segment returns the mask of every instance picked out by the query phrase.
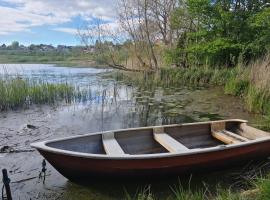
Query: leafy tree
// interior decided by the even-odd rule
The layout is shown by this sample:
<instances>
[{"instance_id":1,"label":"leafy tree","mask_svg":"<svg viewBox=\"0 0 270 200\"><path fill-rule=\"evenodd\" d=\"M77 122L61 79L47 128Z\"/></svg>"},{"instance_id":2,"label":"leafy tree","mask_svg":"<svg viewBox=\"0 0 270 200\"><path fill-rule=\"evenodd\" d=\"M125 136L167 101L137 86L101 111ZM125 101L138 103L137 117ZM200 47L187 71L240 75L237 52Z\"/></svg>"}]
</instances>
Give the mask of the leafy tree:
<instances>
[{"instance_id":1,"label":"leafy tree","mask_svg":"<svg viewBox=\"0 0 270 200\"><path fill-rule=\"evenodd\" d=\"M240 56L247 62L266 53L270 46L270 6L267 0L187 0L186 2L180 1L180 6L174 12L172 19L174 28L179 30L178 43L175 47L170 50L172 56L180 56L182 58L178 60L178 65L186 67L187 65L202 65L207 64L213 66L234 66L237 62ZM171 60L177 60L175 57Z\"/></svg>"},{"instance_id":2,"label":"leafy tree","mask_svg":"<svg viewBox=\"0 0 270 200\"><path fill-rule=\"evenodd\" d=\"M18 49L19 47L19 42L17 41L13 41L11 45L11 48L14 49Z\"/></svg>"}]
</instances>

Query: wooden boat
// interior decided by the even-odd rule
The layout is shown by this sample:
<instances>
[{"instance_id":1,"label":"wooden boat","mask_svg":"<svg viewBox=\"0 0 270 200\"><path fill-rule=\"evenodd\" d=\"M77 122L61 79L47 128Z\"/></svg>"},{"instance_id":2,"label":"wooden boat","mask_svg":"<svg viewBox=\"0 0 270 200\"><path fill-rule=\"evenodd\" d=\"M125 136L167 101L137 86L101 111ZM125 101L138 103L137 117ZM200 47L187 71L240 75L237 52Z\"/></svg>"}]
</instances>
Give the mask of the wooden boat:
<instances>
[{"instance_id":1,"label":"wooden boat","mask_svg":"<svg viewBox=\"0 0 270 200\"><path fill-rule=\"evenodd\" d=\"M92 177L139 177L156 176L189 173L210 168L230 167L233 165L258 159L264 158L270 155L270 134L247 125L247 121L236 119L226 120L161 126L129 129L111 131L48 141L31 144L31 146L37 149L60 173L69 179L74 180L80 180Z\"/></svg>"}]
</instances>

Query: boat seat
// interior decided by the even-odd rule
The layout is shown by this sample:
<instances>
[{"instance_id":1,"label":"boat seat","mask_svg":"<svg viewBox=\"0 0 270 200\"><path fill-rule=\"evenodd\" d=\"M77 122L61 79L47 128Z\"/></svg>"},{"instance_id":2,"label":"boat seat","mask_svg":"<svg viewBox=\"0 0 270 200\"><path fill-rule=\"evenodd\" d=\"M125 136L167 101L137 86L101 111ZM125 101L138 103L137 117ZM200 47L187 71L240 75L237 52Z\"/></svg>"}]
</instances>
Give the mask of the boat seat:
<instances>
[{"instance_id":1,"label":"boat seat","mask_svg":"<svg viewBox=\"0 0 270 200\"><path fill-rule=\"evenodd\" d=\"M155 127L157 128L153 128L154 139L170 152L173 153L185 152L189 150L187 147L182 144L166 133L164 132L164 128L162 127Z\"/></svg>"},{"instance_id":2,"label":"boat seat","mask_svg":"<svg viewBox=\"0 0 270 200\"><path fill-rule=\"evenodd\" d=\"M117 141L114 136L114 132L108 132L110 133L106 133L102 134L102 138L103 144L104 149L107 155L121 155L125 154L125 153Z\"/></svg>"},{"instance_id":3,"label":"boat seat","mask_svg":"<svg viewBox=\"0 0 270 200\"><path fill-rule=\"evenodd\" d=\"M239 135L226 130L225 127L225 122L216 122L211 124L211 133L213 137L226 144L235 144L243 142L246 142L250 140L246 138Z\"/></svg>"}]
</instances>

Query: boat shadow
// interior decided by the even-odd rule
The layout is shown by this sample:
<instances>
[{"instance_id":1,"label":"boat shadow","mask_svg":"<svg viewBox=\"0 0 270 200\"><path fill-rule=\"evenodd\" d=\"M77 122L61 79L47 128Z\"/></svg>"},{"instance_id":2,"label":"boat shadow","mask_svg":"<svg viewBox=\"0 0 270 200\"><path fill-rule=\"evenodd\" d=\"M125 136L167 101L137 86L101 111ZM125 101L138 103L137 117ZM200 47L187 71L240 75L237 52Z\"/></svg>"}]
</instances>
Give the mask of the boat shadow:
<instances>
[{"instance_id":1,"label":"boat shadow","mask_svg":"<svg viewBox=\"0 0 270 200\"><path fill-rule=\"evenodd\" d=\"M215 192L218 187L223 187L236 189L247 188L255 178L266 174L270 171L270 164L269 159L261 161L253 161L245 165L219 171L207 171L190 174L186 174L179 176L157 177L133 178L126 179L117 177L98 178L94 178L86 180L78 181L80 180L69 181L68 184L71 187L82 187L86 189L90 188L98 193L102 193L108 196L112 196L118 197L127 193L132 195L147 190L151 188L151 192L165 197L172 194L172 191L180 187L188 189L196 189L201 188L206 190L210 190L210 192Z\"/></svg>"}]
</instances>

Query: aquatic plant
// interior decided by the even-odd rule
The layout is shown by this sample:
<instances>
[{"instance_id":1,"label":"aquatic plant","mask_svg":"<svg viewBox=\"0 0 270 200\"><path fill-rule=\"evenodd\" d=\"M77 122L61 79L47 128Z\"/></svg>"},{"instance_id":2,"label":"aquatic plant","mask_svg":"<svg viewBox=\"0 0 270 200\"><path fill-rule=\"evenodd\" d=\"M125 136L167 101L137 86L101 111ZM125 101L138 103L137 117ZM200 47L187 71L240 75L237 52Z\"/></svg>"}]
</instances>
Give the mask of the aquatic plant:
<instances>
[{"instance_id":1,"label":"aquatic plant","mask_svg":"<svg viewBox=\"0 0 270 200\"><path fill-rule=\"evenodd\" d=\"M184 86L195 87L220 86L224 86L225 93L228 94L241 97L245 103L248 111L262 114L270 117L270 64L270 55L266 56L253 62L246 66L242 63L239 63L237 67L233 68L221 68L201 67L179 68L163 68L154 73L145 72L136 74L128 72L114 72L111 76L117 80L132 84L142 89L151 89L159 87L167 88L174 87L178 88Z\"/></svg>"},{"instance_id":2,"label":"aquatic plant","mask_svg":"<svg viewBox=\"0 0 270 200\"><path fill-rule=\"evenodd\" d=\"M70 102L76 95L74 88L66 83L50 83L42 81L35 81L28 79L22 79L19 77L2 77L0 80L0 110L16 109L22 107L26 107L32 104L53 104L57 102L57 101L61 101Z\"/></svg>"}]
</instances>

